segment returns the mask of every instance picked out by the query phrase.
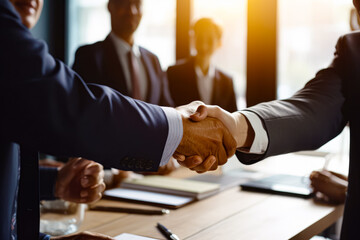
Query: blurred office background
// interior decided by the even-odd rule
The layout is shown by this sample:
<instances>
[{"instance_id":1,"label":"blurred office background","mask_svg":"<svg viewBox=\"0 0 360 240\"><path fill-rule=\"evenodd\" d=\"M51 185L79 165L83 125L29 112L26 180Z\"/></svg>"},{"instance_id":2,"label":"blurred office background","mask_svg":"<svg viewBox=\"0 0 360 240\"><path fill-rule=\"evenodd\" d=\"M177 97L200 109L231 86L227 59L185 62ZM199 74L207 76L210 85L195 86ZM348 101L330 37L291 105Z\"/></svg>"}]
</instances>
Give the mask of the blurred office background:
<instances>
[{"instance_id":1,"label":"blurred office background","mask_svg":"<svg viewBox=\"0 0 360 240\"><path fill-rule=\"evenodd\" d=\"M351 0L199 0L143 0L143 17L135 38L137 43L146 47L158 56L164 70L179 59L188 57L191 53L189 33L190 24L195 20L202 17L211 17L221 23L224 29L223 45L214 58L214 64L233 76L238 105L239 109L265 101L288 97L294 93L313 77L318 70L327 66L331 63L337 39L342 35L350 31L350 12L353 6ZM48 42L50 53L72 66L76 49L80 46L102 40L106 37L110 30L110 20L107 8L107 0L66 0L62 1L45 1L44 10L39 23L33 31L34 35ZM340 153L346 155L348 134L346 130L340 137L326 145L322 150Z\"/></svg>"},{"instance_id":2,"label":"blurred office background","mask_svg":"<svg viewBox=\"0 0 360 240\"><path fill-rule=\"evenodd\" d=\"M248 105L253 105L259 102L288 97L303 86L320 69L330 64L336 42L339 36L350 31L349 23L352 0L221 0L143 0L143 9L144 15L140 26L136 34L136 42L157 54L164 70L178 59L187 57L191 52L188 33L190 23L201 17L209 17L214 18L224 26L224 39L222 47L216 54L214 64L233 76L238 100L238 106L242 108ZM39 24L33 31L34 35L47 41L51 52L57 57L72 65L75 51L79 46L104 39L110 30L110 21L107 9L107 0L67 0L65 1L45 1L44 11Z\"/></svg>"}]
</instances>

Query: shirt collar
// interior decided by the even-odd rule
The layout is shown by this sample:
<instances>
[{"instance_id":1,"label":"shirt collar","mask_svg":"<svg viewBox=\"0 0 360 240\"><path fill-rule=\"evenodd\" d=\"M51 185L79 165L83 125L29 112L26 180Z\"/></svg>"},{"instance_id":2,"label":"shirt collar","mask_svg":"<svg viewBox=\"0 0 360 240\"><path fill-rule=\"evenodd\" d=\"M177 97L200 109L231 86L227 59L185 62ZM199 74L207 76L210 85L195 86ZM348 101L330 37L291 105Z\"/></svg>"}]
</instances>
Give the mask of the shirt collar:
<instances>
[{"instance_id":1,"label":"shirt collar","mask_svg":"<svg viewBox=\"0 0 360 240\"><path fill-rule=\"evenodd\" d=\"M132 50L136 57L140 57L140 50L138 45L134 43L134 44L135 45L131 46L125 41L119 37L117 36L112 32L110 33L110 37L114 43L117 49L118 53L122 55L126 55L128 52Z\"/></svg>"},{"instance_id":2,"label":"shirt collar","mask_svg":"<svg viewBox=\"0 0 360 240\"><path fill-rule=\"evenodd\" d=\"M208 73L204 75L202 71L199 66L195 66L195 71L198 78L214 78L215 76L215 68L211 63L209 67Z\"/></svg>"}]
</instances>

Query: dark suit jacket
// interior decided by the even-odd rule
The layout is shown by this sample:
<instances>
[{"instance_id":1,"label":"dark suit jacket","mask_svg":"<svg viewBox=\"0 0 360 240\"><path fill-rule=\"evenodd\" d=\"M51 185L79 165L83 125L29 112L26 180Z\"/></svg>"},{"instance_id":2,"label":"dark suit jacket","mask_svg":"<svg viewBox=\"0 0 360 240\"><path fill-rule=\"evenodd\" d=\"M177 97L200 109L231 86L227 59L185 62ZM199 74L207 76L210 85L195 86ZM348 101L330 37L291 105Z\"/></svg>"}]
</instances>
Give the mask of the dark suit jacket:
<instances>
[{"instance_id":1,"label":"dark suit jacket","mask_svg":"<svg viewBox=\"0 0 360 240\"><path fill-rule=\"evenodd\" d=\"M349 182L341 239L355 239L359 237L360 214L360 110L360 32L356 32L341 37L337 44L334 60L329 67L318 72L315 78L308 82L304 88L288 99L261 104L247 109L258 115L262 120L269 138L268 149L264 155L248 155L237 152L237 156L241 162L248 164L254 163L269 156L301 150L316 149L336 136L342 131L348 121L350 125L350 159Z\"/></svg>"},{"instance_id":2,"label":"dark suit jacket","mask_svg":"<svg viewBox=\"0 0 360 240\"><path fill-rule=\"evenodd\" d=\"M80 47L76 53L73 68L87 83L94 83L106 85L116 90L125 95L129 96L131 95L128 91L123 70L112 39L108 36L104 41L100 41L93 44ZM158 58L152 53L144 48L140 47L140 52L143 64L147 72L148 86L147 96L145 100L146 102L159 105L169 106L173 106L173 102L171 99L168 87L166 76L162 70Z\"/></svg>"},{"instance_id":3,"label":"dark suit jacket","mask_svg":"<svg viewBox=\"0 0 360 240\"><path fill-rule=\"evenodd\" d=\"M200 95L197 83L197 79L196 75L194 61L193 57L186 60L181 60L175 65L169 67L167 71L167 75L169 83L169 87L172 98L176 106L184 105L196 100L200 100ZM228 111L233 112L237 110L236 101L233 85L232 78L216 68L212 96L212 105L217 105L223 108Z\"/></svg>"},{"instance_id":4,"label":"dark suit jacket","mask_svg":"<svg viewBox=\"0 0 360 240\"><path fill-rule=\"evenodd\" d=\"M34 39L28 29L24 27L14 9L8 0L0 0L0 31L3 35L0 39L0 164L0 239L9 240L10 236L12 210L17 196L17 225L18 239L38 239L39 221L38 164L38 151L61 156L81 156L101 162L106 167L113 167L126 170L145 171L157 171L168 133L168 125L166 116L160 107L131 99L107 87L94 84L86 85L77 74L61 62L49 55L47 46L41 41ZM19 164L21 176L19 181Z\"/></svg>"}]
</instances>

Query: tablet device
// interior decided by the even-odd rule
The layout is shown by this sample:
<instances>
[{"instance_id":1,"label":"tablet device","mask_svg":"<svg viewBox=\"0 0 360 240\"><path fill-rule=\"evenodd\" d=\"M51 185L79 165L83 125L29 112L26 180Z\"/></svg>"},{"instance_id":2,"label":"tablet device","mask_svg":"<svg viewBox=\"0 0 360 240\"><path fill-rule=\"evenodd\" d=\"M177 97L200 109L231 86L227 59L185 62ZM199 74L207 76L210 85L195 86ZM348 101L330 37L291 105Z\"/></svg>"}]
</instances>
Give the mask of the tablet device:
<instances>
[{"instance_id":1,"label":"tablet device","mask_svg":"<svg viewBox=\"0 0 360 240\"><path fill-rule=\"evenodd\" d=\"M313 191L310 185L310 181L308 177L282 174L278 174L256 180L254 180L241 184L240 185L243 190L261 192L277 194L283 195L300 197L304 198L308 198L312 197Z\"/></svg>"}]
</instances>

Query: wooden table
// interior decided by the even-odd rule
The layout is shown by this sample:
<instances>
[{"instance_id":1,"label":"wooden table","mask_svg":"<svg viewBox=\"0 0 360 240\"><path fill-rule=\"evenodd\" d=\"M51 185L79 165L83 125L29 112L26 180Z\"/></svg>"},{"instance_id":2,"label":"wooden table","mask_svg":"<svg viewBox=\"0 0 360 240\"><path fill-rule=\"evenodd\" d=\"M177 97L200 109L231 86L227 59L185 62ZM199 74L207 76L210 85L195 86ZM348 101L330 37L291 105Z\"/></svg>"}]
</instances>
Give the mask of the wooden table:
<instances>
[{"instance_id":1,"label":"wooden table","mask_svg":"<svg viewBox=\"0 0 360 240\"><path fill-rule=\"evenodd\" d=\"M165 239L155 227L157 222L164 224L182 239L196 240L225 239L242 239L246 240L261 239L307 239L321 232L343 215L343 205L336 206L316 204L311 199L307 200L299 198L241 191L237 186L219 194L176 210L172 210L169 215L161 216L152 216L118 213L87 211L82 225L79 231L90 231L115 236L124 232L161 239ZM102 200L96 204L129 207L140 207L135 204L106 200ZM139 205L145 208L154 208L149 206Z\"/></svg>"}]
</instances>

